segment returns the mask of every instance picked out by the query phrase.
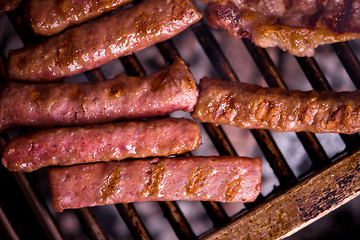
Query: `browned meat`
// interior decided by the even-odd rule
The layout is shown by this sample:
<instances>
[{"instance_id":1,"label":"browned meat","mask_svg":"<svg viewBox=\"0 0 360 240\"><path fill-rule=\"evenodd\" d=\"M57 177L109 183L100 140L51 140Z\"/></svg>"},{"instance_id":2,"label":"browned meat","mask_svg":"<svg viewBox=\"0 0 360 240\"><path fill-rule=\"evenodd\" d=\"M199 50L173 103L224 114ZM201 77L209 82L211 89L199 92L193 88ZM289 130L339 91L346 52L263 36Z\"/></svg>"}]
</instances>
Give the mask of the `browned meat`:
<instances>
[{"instance_id":1,"label":"browned meat","mask_svg":"<svg viewBox=\"0 0 360 240\"><path fill-rule=\"evenodd\" d=\"M9 52L9 56L7 65L10 78L17 81L51 82L95 68L115 58L133 53L139 51L156 43L166 40L179 33L192 24L200 20L202 16L197 10L191 0L146 0L133 7L128 8L79 26L70 29L59 35L50 38L38 44Z\"/></svg>"},{"instance_id":2,"label":"browned meat","mask_svg":"<svg viewBox=\"0 0 360 240\"><path fill-rule=\"evenodd\" d=\"M198 91L193 77L189 72L184 62L179 58L171 65L147 77L133 77L122 74L111 80L98 83L58 83L36 84L8 82L4 87L0 97L0 132L17 127L34 127L39 128L61 126L83 126L89 124L97 124L111 122L118 119L132 119L165 115L177 110L191 111L196 103L198 95Z\"/></svg>"},{"instance_id":3,"label":"browned meat","mask_svg":"<svg viewBox=\"0 0 360 240\"><path fill-rule=\"evenodd\" d=\"M202 122L211 122L217 124L227 124L250 129L268 129L280 132L291 131L295 132L306 131L317 133L340 133L351 134L360 131L360 91L348 92L320 92L312 91L304 92L296 90L288 90L277 88L262 88L261 86L244 83L225 82L205 77L200 81L200 95L198 101L192 114L193 118Z\"/></svg>"},{"instance_id":4,"label":"browned meat","mask_svg":"<svg viewBox=\"0 0 360 240\"><path fill-rule=\"evenodd\" d=\"M251 38L254 43L261 47L272 47L279 46L282 50L286 50L297 56L313 56L315 48L319 45L355 39L360 37L360 0L324 0L320 1L312 0L302 0L298 1L290 0L203 0L200 1L210 3L205 12L205 17L208 21L209 25L217 29L225 29L232 36L238 38L246 37Z\"/></svg>"},{"instance_id":5,"label":"browned meat","mask_svg":"<svg viewBox=\"0 0 360 240\"><path fill-rule=\"evenodd\" d=\"M53 205L56 211L60 212L64 209L87 207L118 203L149 201L194 200L229 202L249 202L254 201L260 192L262 167L260 159L254 159L242 157L223 156L221 157L204 157L151 159L147 160L127 160L119 162L97 163L49 169L49 182Z\"/></svg>"},{"instance_id":6,"label":"browned meat","mask_svg":"<svg viewBox=\"0 0 360 240\"><path fill-rule=\"evenodd\" d=\"M136 121L112 123L103 125L93 125L85 127L50 129L39 130L11 139L4 148L2 156L2 164L11 171L28 172L44 167L52 165L58 165L65 166L74 164L116 160L121 160L127 158L139 158L161 156L166 156L174 154L180 154L194 150L200 146L201 142L201 136L199 127L194 121L185 119L169 118L164 119L149 121L148 122Z\"/></svg>"},{"instance_id":7,"label":"browned meat","mask_svg":"<svg viewBox=\"0 0 360 240\"><path fill-rule=\"evenodd\" d=\"M0 0L0 12L3 12L10 11L14 10L21 4L22 0Z\"/></svg>"},{"instance_id":8,"label":"browned meat","mask_svg":"<svg viewBox=\"0 0 360 240\"><path fill-rule=\"evenodd\" d=\"M115 9L125 4L132 2L134 0L99 0L95 1L89 0L62 0L58 1L50 0L30 0L25 9L25 14L26 18L33 30L35 34L46 36L57 34L70 26L77 25L95 17L99 16L104 13Z\"/></svg>"}]
</instances>

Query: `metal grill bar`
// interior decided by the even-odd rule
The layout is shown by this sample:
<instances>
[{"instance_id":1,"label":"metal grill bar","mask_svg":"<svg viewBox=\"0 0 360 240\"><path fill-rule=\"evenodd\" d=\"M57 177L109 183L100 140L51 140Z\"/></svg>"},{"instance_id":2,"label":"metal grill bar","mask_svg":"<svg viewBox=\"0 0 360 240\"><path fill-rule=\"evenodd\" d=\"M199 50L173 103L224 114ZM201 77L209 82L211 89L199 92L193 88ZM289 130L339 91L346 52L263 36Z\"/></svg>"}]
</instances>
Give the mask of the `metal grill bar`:
<instances>
[{"instance_id":1,"label":"metal grill bar","mask_svg":"<svg viewBox=\"0 0 360 240\"><path fill-rule=\"evenodd\" d=\"M90 208L82 208L78 209L75 209L74 211L79 220L86 232L90 240L108 240L108 238L99 224L95 218L95 217Z\"/></svg>"},{"instance_id":2,"label":"metal grill bar","mask_svg":"<svg viewBox=\"0 0 360 240\"><path fill-rule=\"evenodd\" d=\"M46 205L43 199L27 173L13 173L14 178L21 189L25 197L36 217L46 234L49 239L64 239L63 235L57 225L54 219Z\"/></svg>"},{"instance_id":3,"label":"metal grill bar","mask_svg":"<svg viewBox=\"0 0 360 240\"><path fill-rule=\"evenodd\" d=\"M166 202L159 202L159 204L164 213L164 215L169 221L176 234L179 239L188 239L192 240L197 239L189 224L186 220L180 209L176 203L177 202L168 201L164 201Z\"/></svg>"},{"instance_id":4,"label":"metal grill bar","mask_svg":"<svg viewBox=\"0 0 360 240\"><path fill-rule=\"evenodd\" d=\"M360 89L360 63L350 45L348 42L340 42L342 43L338 43L332 44L332 45L340 60L350 77L357 89Z\"/></svg>"},{"instance_id":5,"label":"metal grill bar","mask_svg":"<svg viewBox=\"0 0 360 240\"><path fill-rule=\"evenodd\" d=\"M20 239L16 232L11 223L4 212L2 207L0 203L0 229L4 235L6 239L20 240Z\"/></svg>"},{"instance_id":6,"label":"metal grill bar","mask_svg":"<svg viewBox=\"0 0 360 240\"><path fill-rule=\"evenodd\" d=\"M224 81L228 81L237 82L239 81L237 77L227 59L223 53L218 43L211 32L209 28L205 24L203 19L201 21L191 26L191 28L198 40L208 57L220 79Z\"/></svg>"},{"instance_id":7,"label":"metal grill bar","mask_svg":"<svg viewBox=\"0 0 360 240\"><path fill-rule=\"evenodd\" d=\"M135 240L151 240L151 237L149 233L140 218L133 204L131 203L122 203L120 204L115 204L116 208L124 221L126 224L132 235Z\"/></svg>"}]
</instances>

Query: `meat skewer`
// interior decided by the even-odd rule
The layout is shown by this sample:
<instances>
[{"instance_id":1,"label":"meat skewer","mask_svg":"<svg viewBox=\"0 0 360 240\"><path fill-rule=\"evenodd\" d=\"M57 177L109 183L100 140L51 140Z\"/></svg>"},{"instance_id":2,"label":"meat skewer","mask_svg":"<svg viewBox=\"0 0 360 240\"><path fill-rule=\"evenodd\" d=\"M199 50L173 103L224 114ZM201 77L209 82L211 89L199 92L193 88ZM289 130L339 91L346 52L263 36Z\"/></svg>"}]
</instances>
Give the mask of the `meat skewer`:
<instances>
[{"instance_id":1,"label":"meat skewer","mask_svg":"<svg viewBox=\"0 0 360 240\"><path fill-rule=\"evenodd\" d=\"M200 0L205 3L210 3L205 10L205 16L210 26L216 29L223 29L227 31L230 36L237 38L251 38L256 45L264 48L278 46L283 50L300 57L314 55L314 49L320 45L350 40L355 39L360 37L360 12L357 10L360 0L349 1L343 0L336 1L332 0L319 1L313 0L301 0L297 1L281 0L274 1L264 0L257 1L219 0Z\"/></svg>"},{"instance_id":2,"label":"meat skewer","mask_svg":"<svg viewBox=\"0 0 360 240\"><path fill-rule=\"evenodd\" d=\"M49 169L49 183L53 205L56 211L60 212L65 209L104 205L118 203L149 201L194 200L229 202L247 202L254 201L260 192L261 184L261 159L227 156L218 157L163 158L141 160L128 160L117 162L97 163Z\"/></svg>"},{"instance_id":3,"label":"meat skewer","mask_svg":"<svg viewBox=\"0 0 360 240\"><path fill-rule=\"evenodd\" d=\"M10 50L7 65L9 75L10 79L17 81L48 82L58 81L63 78L77 74L97 67L115 58L137 52L154 44L168 39L179 33L189 26L201 19L202 15L196 8L191 0L160 0L156 1L146 0L130 8L125 9L73 28L37 44L14 50Z\"/></svg>"},{"instance_id":4,"label":"meat skewer","mask_svg":"<svg viewBox=\"0 0 360 240\"><path fill-rule=\"evenodd\" d=\"M174 154L180 154L194 150L200 146L201 142L201 136L199 127L194 121L185 119L171 118L166 118L146 122L140 121L134 121L113 123L102 125L93 125L85 127L81 127L50 129L45 129L31 132L27 134L13 138L5 145L2 156L2 164L11 171L26 172L33 171L45 166L58 165L65 166L75 164L126 159L124 158L139 158L161 156L166 156Z\"/></svg>"},{"instance_id":5,"label":"meat skewer","mask_svg":"<svg viewBox=\"0 0 360 240\"><path fill-rule=\"evenodd\" d=\"M35 34L45 36L49 36L57 34L71 26L80 24L86 21L99 16L104 13L114 10L119 7L133 1L134 0L110 0L84 1L62 0L59 4L59 1L47 0L30 0L25 9L25 17Z\"/></svg>"},{"instance_id":6,"label":"meat skewer","mask_svg":"<svg viewBox=\"0 0 360 240\"><path fill-rule=\"evenodd\" d=\"M339 133L352 134L360 131L360 91L348 92L320 92L312 91L304 92L296 90L288 90L277 88L264 88L255 84L226 82L205 77L199 82L200 96L192 114L193 118L202 122L209 122L217 124L226 124L248 129L267 129L279 132L283 132L290 131L294 132L305 131L316 133Z\"/></svg>"},{"instance_id":7,"label":"meat skewer","mask_svg":"<svg viewBox=\"0 0 360 240\"><path fill-rule=\"evenodd\" d=\"M196 103L198 95L198 90L194 80L184 62L177 58L173 64L161 70L146 77L134 77L123 74L119 75L112 80L96 83L59 83L37 84L7 82L4 87L0 97L0 132L13 128L26 127L41 128L63 126L82 126L90 124L98 124L111 122L120 119L138 119L168 114L177 110L191 111Z\"/></svg>"}]
</instances>

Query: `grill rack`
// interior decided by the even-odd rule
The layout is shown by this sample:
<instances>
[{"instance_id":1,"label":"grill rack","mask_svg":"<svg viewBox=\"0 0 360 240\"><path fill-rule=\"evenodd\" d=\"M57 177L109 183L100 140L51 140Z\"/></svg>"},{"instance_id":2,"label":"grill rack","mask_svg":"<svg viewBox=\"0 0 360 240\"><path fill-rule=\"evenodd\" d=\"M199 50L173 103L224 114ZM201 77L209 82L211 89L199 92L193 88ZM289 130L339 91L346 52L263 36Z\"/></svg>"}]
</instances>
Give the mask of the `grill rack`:
<instances>
[{"instance_id":1,"label":"grill rack","mask_svg":"<svg viewBox=\"0 0 360 240\"><path fill-rule=\"evenodd\" d=\"M199 236L195 235L176 202L158 202L161 208L174 230L179 239L208 239L238 238L252 236L260 236L255 234L262 234L276 238L287 236L350 200L358 195L358 190L355 183L359 182L359 154L357 150L360 145L360 139L358 134L341 136L346 146L345 150L332 159L328 157L318 139L314 134L302 132L297 135L312 162L312 167L305 177L296 177L268 130L250 130L257 142L279 181L280 185L267 196L260 195L254 203L245 204L247 209L240 212L234 217L230 218L220 204L215 202L201 202L214 225L214 229ZM40 236L50 239L64 239L64 235L37 189L29 173L10 173L0 166L0 174L2 182L6 181L10 190L19 197L19 202L12 203L16 206L23 205L20 211L24 218L24 224L31 224L34 232L40 230ZM239 80L209 28L203 20L190 27L209 59L220 79L235 82ZM286 85L266 50L256 47L246 38L243 42L263 76L269 86L286 88ZM324 194L331 193L336 193L332 201L324 206L324 202L314 203L313 207L319 206L315 213L308 209L301 209L304 205L298 204L294 207L293 201L297 203L302 199L294 197L296 192L313 189L317 179L324 179L330 172L332 176L337 172L334 188L326 188L327 183L315 187ZM135 208L133 204L115 204L116 208L128 227L134 239L152 239ZM333 44L334 49L356 87L360 89L360 64L349 44L349 42ZM314 59L315 58L296 58L312 86L316 90L332 91L330 85ZM108 239L107 235L102 229L92 212L91 208L73 210L90 239ZM220 155L237 155L235 150L222 127L207 123L203 125ZM36 43L41 40L29 31L22 17L22 8L15 10L6 14L25 45ZM6 196L0 196L0 230L4 237L11 239L20 239L15 227L16 223L11 216L6 214ZM146 72L134 54L120 59L129 75L143 76ZM171 40L157 44L157 47L167 63L171 63L179 54ZM300 221L295 223L294 219L286 218L286 213L281 213L280 217L284 218L281 226L273 219L269 208L279 204L285 209L299 217ZM103 81L104 78L99 68L85 73L89 81ZM2 82L8 81L5 66L6 56L1 52L0 72ZM8 139L7 134L2 134L2 147ZM262 225L257 221L267 219L267 225ZM341 192L333 190L339 185L343 188ZM248 229L252 229L254 235L248 235ZM252 227L260 228L256 233ZM275 218L280 219L275 210ZM285 204L292 199L292 204ZM340 171L345 168L349 171Z\"/></svg>"}]
</instances>

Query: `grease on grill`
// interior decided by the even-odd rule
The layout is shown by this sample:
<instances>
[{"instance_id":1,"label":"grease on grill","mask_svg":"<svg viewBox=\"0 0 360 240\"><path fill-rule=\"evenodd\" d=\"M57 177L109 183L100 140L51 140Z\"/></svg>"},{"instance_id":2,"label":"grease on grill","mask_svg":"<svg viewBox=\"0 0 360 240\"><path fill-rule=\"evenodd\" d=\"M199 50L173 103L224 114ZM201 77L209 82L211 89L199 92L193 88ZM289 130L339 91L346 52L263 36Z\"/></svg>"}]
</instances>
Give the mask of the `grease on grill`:
<instances>
[{"instance_id":1,"label":"grease on grill","mask_svg":"<svg viewBox=\"0 0 360 240\"><path fill-rule=\"evenodd\" d=\"M203 166L197 166L191 174L190 176L190 180L189 180L187 185L186 186L186 192L189 194L197 194L200 188L205 185L206 181L207 180L211 173L211 167L205 165Z\"/></svg>"}]
</instances>

